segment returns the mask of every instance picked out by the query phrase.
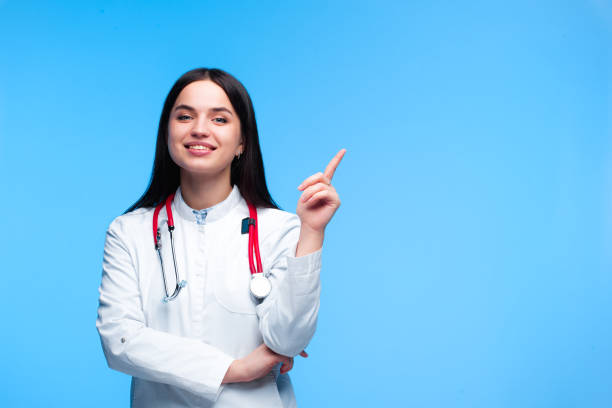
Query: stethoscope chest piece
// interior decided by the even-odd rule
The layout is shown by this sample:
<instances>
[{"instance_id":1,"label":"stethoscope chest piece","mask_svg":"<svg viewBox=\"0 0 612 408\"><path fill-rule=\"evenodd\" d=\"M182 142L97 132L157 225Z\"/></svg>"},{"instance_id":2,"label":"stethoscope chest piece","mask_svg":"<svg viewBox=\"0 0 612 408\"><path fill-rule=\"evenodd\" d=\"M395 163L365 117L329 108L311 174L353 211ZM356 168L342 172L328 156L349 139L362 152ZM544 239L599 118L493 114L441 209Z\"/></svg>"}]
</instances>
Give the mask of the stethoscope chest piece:
<instances>
[{"instance_id":1,"label":"stethoscope chest piece","mask_svg":"<svg viewBox=\"0 0 612 408\"><path fill-rule=\"evenodd\" d=\"M263 299L268 296L271 290L271 283L269 279L265 277L263 273L253 273L250 284L250 290L253 295L258 299Z\"/></svg>"}]
</instances>

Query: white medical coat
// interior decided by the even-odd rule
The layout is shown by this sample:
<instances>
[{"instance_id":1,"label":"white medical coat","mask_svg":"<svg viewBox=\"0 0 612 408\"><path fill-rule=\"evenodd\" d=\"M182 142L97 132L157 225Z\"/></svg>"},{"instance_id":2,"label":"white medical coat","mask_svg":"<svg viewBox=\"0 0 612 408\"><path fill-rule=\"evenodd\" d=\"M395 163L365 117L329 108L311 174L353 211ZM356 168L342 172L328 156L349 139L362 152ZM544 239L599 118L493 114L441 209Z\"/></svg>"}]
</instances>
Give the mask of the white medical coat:
<instances>
[{"instance_id":1,"label":"white medical coat","mask_svg":"<svg viewBox=\"0 0 612 408\"><path fill-rule=\"evenodd\" d=\"M179 277L189 282L175 300L163 304L164 291L160 262L154 246L152 231L153 208L141 208L115 218L108 227L104 249L103 268L96 325L109 367L132 376L131 407L159 407L295 407L296 401L288 374L280 374L280 362L268 376L249 382L220 384L232 361L246 356L263 342L277 353L293 357L306 348L315 331L319 307L321 250L295 258L301 220L295 214L272 208L258 208L259 239L262 264L272 283L272 291L263 302L256 301L249 292L248 234L241 234L242 219L249 216L248 206L236 185L228 198L209 209L203 225L198 224L192 209L184 202L179 186L171 206L175 225L174 240ZM163 259L170 295L176 285L165 207L159 215Z\"/></svg>"}]
</instances>

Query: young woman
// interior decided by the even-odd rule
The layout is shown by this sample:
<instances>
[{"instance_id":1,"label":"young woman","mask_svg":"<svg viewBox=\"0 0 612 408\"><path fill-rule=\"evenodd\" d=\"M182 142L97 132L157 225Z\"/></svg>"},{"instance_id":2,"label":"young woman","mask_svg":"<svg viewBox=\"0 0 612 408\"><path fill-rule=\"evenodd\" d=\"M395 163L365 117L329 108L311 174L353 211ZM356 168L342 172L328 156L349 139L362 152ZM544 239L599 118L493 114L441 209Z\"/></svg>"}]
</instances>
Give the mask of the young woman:
<instances>
[{"instance_id":1,"label":"young woman","mask_svg":"<svg viewBox=\"0 0 612 408\"><path fill-rule=\"evenodd\" d=\"M246 90L238 80L222 70L201 68L187 72L177 80L166 98L160 119L153 172L148 189L134 205L110 223L106 236L97 320L96 324L109 367L131 375L131 407L291 407L297 404L288 374L295 355L308 356L304 350L315 332L319 306L321 251L325 228L341 202L330 181L345 151L341 150L331 161L324 172L307 177L297 188L302 191L295 214L279 210L267 190L253 106Z\"/></svg>"}]
</instances>

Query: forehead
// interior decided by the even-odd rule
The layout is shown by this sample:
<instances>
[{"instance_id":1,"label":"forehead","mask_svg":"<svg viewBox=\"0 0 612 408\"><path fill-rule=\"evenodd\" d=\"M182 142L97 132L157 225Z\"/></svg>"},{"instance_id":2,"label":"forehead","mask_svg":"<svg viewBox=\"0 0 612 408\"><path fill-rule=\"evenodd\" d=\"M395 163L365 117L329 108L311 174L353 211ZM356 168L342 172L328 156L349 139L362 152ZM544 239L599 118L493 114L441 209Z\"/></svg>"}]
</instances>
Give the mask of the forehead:
<instances>
[{"instance_id":1,"label":"forehead","mask_svg":"<svg viewBox=\"0 0 612 408\"><path fill-rule=\"evenodd\" d=\"M191 106L198 110L205 110L214 107L225 107L233 112L233 109L231 103L224 90L214 82L207 80L199 80L191 83L184 88L179 94L175 102L175 106L183 104Z\"/></svg>"}]
</instances>

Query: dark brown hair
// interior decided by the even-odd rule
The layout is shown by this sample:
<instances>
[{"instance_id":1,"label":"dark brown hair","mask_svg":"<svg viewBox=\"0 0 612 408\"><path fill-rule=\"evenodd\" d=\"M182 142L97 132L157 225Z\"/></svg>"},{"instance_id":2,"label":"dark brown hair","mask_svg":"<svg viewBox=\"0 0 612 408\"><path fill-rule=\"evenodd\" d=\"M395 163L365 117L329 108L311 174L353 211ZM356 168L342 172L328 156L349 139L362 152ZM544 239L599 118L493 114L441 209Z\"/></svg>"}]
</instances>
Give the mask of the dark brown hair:
<instances>
[{"instance_id":1,"label":"dark brown hair","mask_svg":"<svg viewBox=\"0 0 612 408\"><path fill-rule=\"evenodd\" d=\"M228 73L219 69L197 68L183 74L174 84L166 98L162 111L158 128L156 150L151 178L145 193L124 213L143 207L154 207L165 199L180 186L180 171L178 166L171 158L168 148L168 126L171 110L181 91L192 82L202 80L209 80L220 86L225 92L239 118L244 146L240 159L234 158L231 164L231 172L230 181L232 185L237 185L244 199L257 207L279 208L271 197L266 184L263 163L253 105L250 97L244 86L234 77Z\"/></svg>"}]
</instances>

